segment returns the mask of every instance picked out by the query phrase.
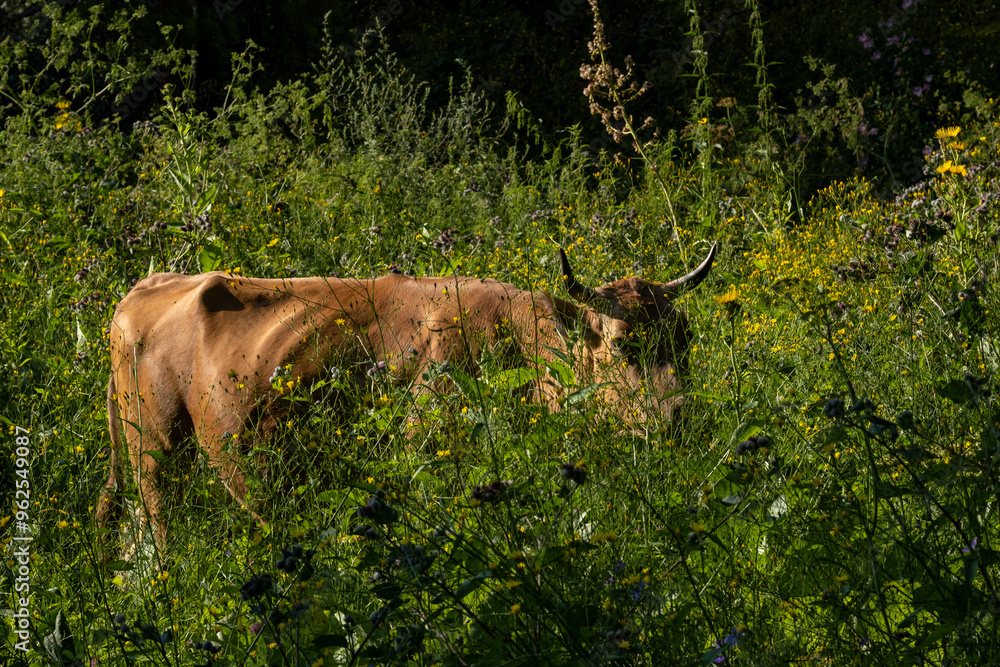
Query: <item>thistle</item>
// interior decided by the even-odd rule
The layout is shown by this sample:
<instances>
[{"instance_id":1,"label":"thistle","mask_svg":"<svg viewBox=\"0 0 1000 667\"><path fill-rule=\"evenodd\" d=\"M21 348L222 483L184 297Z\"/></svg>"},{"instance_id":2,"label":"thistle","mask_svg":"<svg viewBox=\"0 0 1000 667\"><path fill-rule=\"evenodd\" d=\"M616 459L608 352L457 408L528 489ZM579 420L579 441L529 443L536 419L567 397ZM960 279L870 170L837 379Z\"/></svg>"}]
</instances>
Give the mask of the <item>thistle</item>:
<instances>
[{"instance_id":1,"label":"thistle","mask_svg":"<svg viewBox=\"0 0 1000 667\"><path fill-rule=\"evenodd\" d=\"M583 91L588 100L591 113L600 116L605 129L619 146L629 140L632 147L651 171L662 188L671 218L672 238L680 244L676 216L668 190L656 164L649 159L644 148L652 143L640 140L640 133L653 128L652 138L657 140L660 136L655 118L648 116L639 124L626 107L647 92L652 85L647 81L639 84L636 77L634 60L629 54L624 57L625 71L611 65L606 57L611 47L605 36L597 0L589 0L594 17L594 39L587 44L591 62L582 64L580 69L581 77L588 82ZM625 163L625 155L620 152L615 155L615 162Z\"/></svg>"}]
</instances>

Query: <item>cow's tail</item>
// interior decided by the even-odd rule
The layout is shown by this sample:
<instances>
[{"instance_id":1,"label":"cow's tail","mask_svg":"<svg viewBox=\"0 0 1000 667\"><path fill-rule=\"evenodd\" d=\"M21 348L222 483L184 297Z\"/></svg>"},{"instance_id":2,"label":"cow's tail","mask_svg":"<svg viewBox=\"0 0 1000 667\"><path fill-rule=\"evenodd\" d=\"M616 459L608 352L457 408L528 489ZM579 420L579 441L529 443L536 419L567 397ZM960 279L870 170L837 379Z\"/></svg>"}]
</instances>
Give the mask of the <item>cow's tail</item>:
<instances>
[{"instance_id":1,"label":"cow's tail","mask_svg":"<svg viewBox=\"0 0 1000 667\"><path fill-rule=\"evenodd\" d=\"M122 504L118 496L119 486L122 482L122 473L120 459L121 438L119 412L114 373L109 378L107 393L107 403L109 430L111 443L109 459L109 477L98 501L96 513L99 530L119 523L123 509Z\"/></svg>"}]
</instances>

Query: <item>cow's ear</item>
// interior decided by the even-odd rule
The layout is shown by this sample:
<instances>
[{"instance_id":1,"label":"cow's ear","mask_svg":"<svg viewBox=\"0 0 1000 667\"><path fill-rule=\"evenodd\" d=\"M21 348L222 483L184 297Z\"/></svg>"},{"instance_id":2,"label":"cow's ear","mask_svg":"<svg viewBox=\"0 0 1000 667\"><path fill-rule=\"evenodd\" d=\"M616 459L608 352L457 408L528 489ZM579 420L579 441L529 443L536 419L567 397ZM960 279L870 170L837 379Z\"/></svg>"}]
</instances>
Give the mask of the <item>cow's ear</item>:
<instances>
[{"instance_id":1,"label":"cow's ear","mask_svg":"<svg viewBox=\"0 0 1000 667\"><path fill-rule=\"evenodd\" d=\"M580 320L580 338L592 349L597 348L602 346L604 342L604 334L608 327L608 316L589 308L582 308Z\"/></svg>"}]
</instances>

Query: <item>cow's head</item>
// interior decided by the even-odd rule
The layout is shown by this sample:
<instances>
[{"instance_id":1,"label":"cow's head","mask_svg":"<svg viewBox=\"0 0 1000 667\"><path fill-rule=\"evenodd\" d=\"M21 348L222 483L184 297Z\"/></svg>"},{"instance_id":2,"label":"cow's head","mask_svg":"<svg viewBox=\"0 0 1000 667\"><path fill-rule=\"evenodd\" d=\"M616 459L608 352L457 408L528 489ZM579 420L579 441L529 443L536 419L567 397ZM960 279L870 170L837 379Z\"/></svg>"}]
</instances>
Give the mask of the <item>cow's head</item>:
<instances>
[{"instance_id":1,"label":"cow's head","mask_svg":"<svg viewBox=\"0 0 1000 667\"><path fill-rule=\"evenodd\" d=\"M686 315L672 305L682 288L694 287L704 280L711 269L716 248L714 244L704 261L692 272L665 284L648 282L637 277L623 279L598 288L589 288L575 279L565 253L560 249L562 270L568 291L573 298L586 306L580 314L584 340L596 380L609 383L608 397L618 404L621 416L633 424L646 420L658 413L664 419L669 419L681 402L679 376L686 371L685 356L689 345L690 333ZM630 395L641 400L621 400Z\"/></svg>"}]
</instances>

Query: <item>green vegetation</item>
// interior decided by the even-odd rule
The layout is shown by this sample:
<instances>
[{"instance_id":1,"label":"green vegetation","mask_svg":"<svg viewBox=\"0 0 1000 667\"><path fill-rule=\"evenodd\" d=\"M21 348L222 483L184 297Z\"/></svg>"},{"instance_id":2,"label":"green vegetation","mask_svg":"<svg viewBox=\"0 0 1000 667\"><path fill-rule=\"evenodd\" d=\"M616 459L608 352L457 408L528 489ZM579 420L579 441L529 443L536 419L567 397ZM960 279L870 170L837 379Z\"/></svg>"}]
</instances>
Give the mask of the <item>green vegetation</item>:
<instances>
[{"instance_id":1,"label":"green vegetation","mask_svg":"<svg viewBox=\"0 0 1000 667\"><path fill-rule=\"evenodd\" d=\"M433 88L413 77L376 33L342 48L330 34L311 70L279 84L257 85L267 56L251 45L233 59L231 80L211 110L199 105L191 53L171 44L147 53L131 45L141 13L65 10L52 5L39 38L0 43L4 129L0 139L1 418L5 432L0 472L3 606L17 613L18 549L30 550L29 654L5 621L0 659L68 665L667 664L991 664L1000 647L997 497L1000 490L1000 405L995 394L1000 354L1000 108L958 63L941 65L954 94L898 76L862 92L830 64L815 59L795 90L776 88L766 26L756 10L738 18L756 48L729 70L751 76L755 102L733 99L702 58L688 60L695 77L683 119L646 123L640 70L623 77L599 66L631 70L614 33L594 39L588 82L596 117L622 143L597 154L575 130L546 133L516 95L485 94L471 70ZM633 274L662 282L693 268L711 240L720 248L707 282L680 299L694 330L683 420L627 429L565 368L551 368L570 396L555 414L509 390L519 379L487 354L476 377L441 370L418 395L373 373L337 376L308 389L278 373L273 388L296 408L262 452L276 470L247 471L267 529L233 502L201 454L170 457L169 550L159 568L148 536L98 530L92 512L107 475L107 332L115 304L148 272L227 270L253 276L370 276L388 273L485 276L565 297L557 249L565 247L581 280L593 286ZM887 30L852 44L869 63L894 58L916 78L923 47ZM910 34L927 34L938 19L905 2ZM315 399L332 384L352 393L347 407ZM695 12L687 15L697 43L709 33ZM34 541L24 542L18 511L28 512ZM132 558L119 561L120 547L139 541ZM24 479L31 485L29 503L14 495ZM926 145L915 171L903 168Z\"/></svg>"}]
</instances>

